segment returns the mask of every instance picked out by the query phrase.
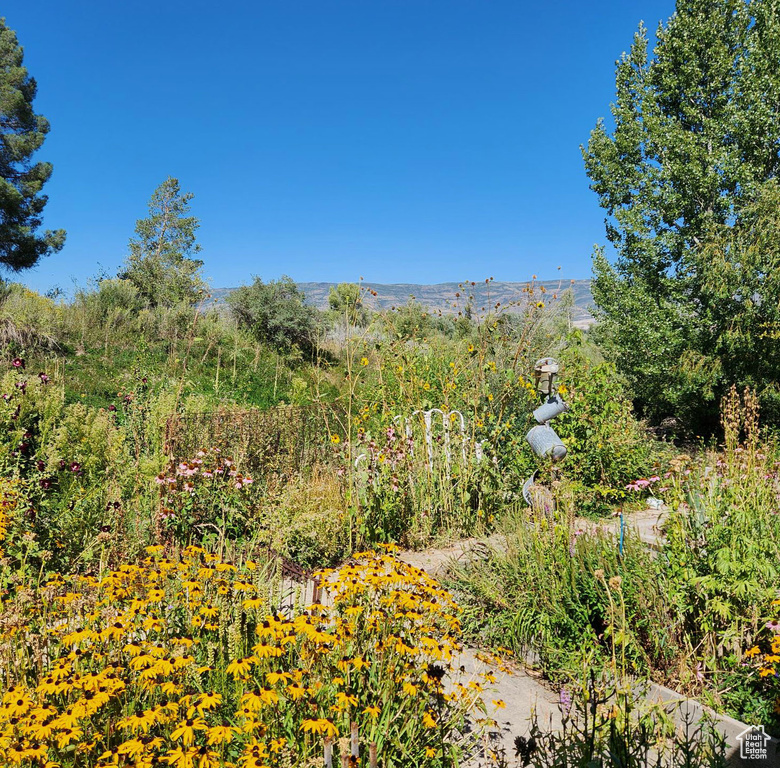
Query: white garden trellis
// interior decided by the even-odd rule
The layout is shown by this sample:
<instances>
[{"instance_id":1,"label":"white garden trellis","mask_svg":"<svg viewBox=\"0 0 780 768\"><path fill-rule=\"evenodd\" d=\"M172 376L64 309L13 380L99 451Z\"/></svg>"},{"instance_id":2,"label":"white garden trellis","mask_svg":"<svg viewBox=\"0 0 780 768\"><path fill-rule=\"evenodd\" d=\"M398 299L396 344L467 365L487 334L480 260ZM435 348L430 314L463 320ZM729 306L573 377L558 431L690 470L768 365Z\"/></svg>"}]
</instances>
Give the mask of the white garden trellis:
<instances>
[{"instance_id":1,"label":"white garden trellis","mask_svg":"<svg viewBox=\"0 0 780 768\"><path fill-rule=\"evenodd\" d=\"M426 448L426 462L429 472L433 469L436 453L434 449L434 432L437 423L440 423L444 458L448 468L451 464L453 447L460 449L460 454L464 464L469 460L470 449L473 445L473 455L476 461L480 462L484 456L483 443L473 439L468 433L465 416L458 410L447 411L437 408L426 410L418 409L407 416L401 415L394 416L393 423L402 428L406 438L413 439L415 423L422 423L424 430L424 440ZM355 460L355 468L360 462L368 456L362 452ZM415 445L412 444L412 453Z\"/></svg>"}]
</instances>

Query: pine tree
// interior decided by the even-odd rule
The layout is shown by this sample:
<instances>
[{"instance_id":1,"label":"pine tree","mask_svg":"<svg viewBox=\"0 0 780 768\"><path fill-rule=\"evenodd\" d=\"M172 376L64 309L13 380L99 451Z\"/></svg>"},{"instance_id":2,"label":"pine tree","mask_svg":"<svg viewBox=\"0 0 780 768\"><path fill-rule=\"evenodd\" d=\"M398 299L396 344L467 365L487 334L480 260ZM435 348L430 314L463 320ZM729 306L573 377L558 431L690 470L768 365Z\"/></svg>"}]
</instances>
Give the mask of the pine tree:
<instances>
[{"instance_id":1,"label":"pine tree","mask_svg":"<svg viewBox=\"0 0 780 768\"><path fill-rule=\"evenodd\" d=\"M203 261L190 257L200 252L201 246L195 242L195 233L199 225L198 219L187 215L190 210L189 201L195 196L191 193L182 194L178 179L168 177L154 192L149 202L149 217L137 221L135 229L136 237L130 240L129 247L130 252L125 267L117 276L131 281L150 306L173 306L182 302L193 304L203 295L206 286L199 274Z\"/></svg>"},{"instance_id":2,"label":"pine tree","mask_svg":"<svg viewBox=\"0 0 780 768\"><path fill-rule=\"evenodd\" d=\"M34 113L33 104L37 90L36 82L23 65L23 51L13 30L9 29L4 19L0 19L0 265L13 272L32 267L43 257L61 249L65 241L65 230L37 232L42 223L42 214L48 198L40 192L52 174L52 164L44 162L33 163L31 158L42 145L50 127L45 117Z\"/></svg>"}]
</instances>

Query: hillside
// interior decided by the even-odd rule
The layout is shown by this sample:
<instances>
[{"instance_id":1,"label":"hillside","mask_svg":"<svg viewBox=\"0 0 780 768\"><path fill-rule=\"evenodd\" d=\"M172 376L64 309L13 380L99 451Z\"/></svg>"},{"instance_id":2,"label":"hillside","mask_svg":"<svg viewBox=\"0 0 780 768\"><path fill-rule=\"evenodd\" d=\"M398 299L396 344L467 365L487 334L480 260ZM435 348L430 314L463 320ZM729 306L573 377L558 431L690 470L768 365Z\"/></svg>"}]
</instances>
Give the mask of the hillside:
<instances>
[{"instance_id":1,"label":"hillside","mask_svg":"<svg viewBox=\"0 0 780 768\"><path fill-rule=\"evenodd\" d=\"M499 301L503 307L522 304L526 297L524 290L529 283L497 281L487 283L483 281L472 284L450 282L426 285L409 283L392 284L362 283L365 287L375 291L377 296L368 296L367 304L379 308L390 308L406 304L411 297L432 310L452 312L464 306L468 295L473 296L473 306L478 312L483 307L493 306ZM574 321L588 325L592 322L592 297L589 280L557 280L553 281L539 281L535 283L537 292L542 286L548 295L561 296L565 290L573 291L574 308L571 316ZM299 286L308 302L320 309L327 309L329 291L335 282L300 282ZM222 301L234 288L212 289L212 298L216 301Z\"/></svg>"}]
</instances>

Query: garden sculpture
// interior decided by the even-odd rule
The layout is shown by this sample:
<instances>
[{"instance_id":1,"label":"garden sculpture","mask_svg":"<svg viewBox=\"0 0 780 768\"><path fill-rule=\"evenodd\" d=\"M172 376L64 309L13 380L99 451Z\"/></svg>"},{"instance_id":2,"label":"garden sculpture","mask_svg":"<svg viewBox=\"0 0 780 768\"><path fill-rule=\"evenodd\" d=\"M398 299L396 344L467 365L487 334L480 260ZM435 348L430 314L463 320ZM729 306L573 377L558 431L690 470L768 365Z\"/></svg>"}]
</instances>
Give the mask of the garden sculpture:
<instances>
[{"instance_id":1,"label":"garden sculpture","mask_svg":"<svg viewBox=\"0 0 780 768\"><path fill-rule=\"evenodd\" d=\"M533 411L533 415L538 424L529 430L525 438L535 454L540 458L549 459L554 462L561 461L567 454L566 446L549 424L552 419L567 411L570 407L555 390L554 380L559 370L558 362L550 357L539 359L535 365L534 371L537 390L546 397L545 401ZM533 502L533 495L531 491L536 475L535 471L523 486L523 496L530 506Z\"/></svg>"}]
</instances>

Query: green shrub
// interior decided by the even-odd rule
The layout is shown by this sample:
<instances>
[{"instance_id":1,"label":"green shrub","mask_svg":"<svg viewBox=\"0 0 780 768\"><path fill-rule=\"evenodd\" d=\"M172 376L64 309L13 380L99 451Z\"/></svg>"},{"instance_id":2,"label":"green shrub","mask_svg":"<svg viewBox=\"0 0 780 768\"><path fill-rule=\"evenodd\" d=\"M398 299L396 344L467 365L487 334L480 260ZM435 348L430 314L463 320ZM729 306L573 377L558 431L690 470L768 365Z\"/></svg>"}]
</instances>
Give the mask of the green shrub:
<instances>
[{"instance_id":1,"label":"green shrub","mask_svg":"<svg viewBox=\"0 0 780 768\"><path fill-rule=\"evenodd\" d=\"M564 475L579 488L578 504L582 511L603 512L626 498L625 486L638 478L646 477L664 453L664 446L653 439L635 416L621 377L613 364L591 360L580 334L575 334L570 345L561 353L562 373L560 393L570 405L570 411L556 418L553 427L567 446L569 454L562 466Z\"/></svg>"},{"instance_id":2,"label":"green shrub","mask_svg":"<svg viewBox=\"0 0 780 768\"><path fill-rule=\"evenodd\" d=\"M230 294L227 301L239 324L250 332L259 340L270 344L280 350L289 352L294 346L309 356L314 352L317 328L317 310L310 306L304 304L304 296L292 279L285 276L279 280L266 283L257 277L252 285L240 287Z\"/></svg>"}]
</instances>

